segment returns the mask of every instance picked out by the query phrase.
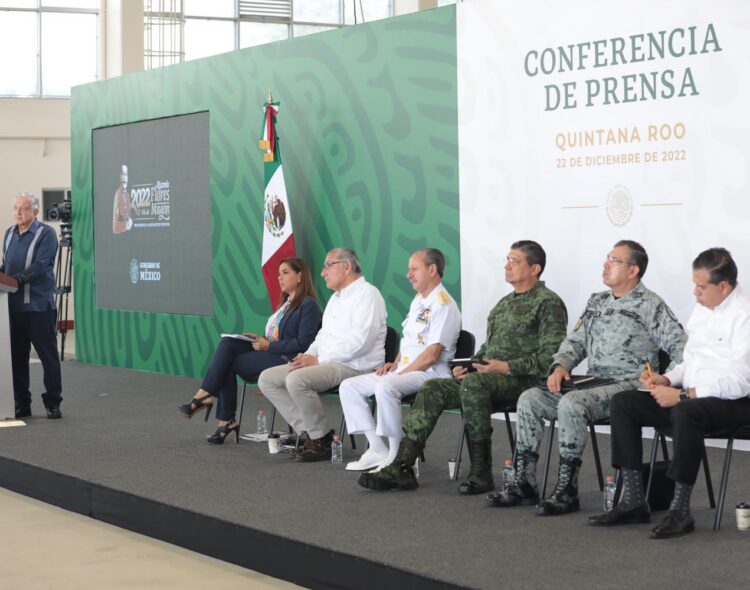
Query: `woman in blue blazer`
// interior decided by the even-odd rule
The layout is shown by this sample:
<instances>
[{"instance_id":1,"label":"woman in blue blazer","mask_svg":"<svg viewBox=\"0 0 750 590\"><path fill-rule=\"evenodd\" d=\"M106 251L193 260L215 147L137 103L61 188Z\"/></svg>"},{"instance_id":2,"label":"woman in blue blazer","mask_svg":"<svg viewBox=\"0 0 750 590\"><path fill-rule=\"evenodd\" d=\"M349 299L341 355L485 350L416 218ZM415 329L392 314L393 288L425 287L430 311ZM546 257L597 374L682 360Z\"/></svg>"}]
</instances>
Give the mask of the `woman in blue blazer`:
<instances>
[{"instance_id":1,"label":"woman in blue blazer","mask_svg":"<svg viewBox=\"0 0 750 590\"><path fill-rule=\"evenodd\" d=\"M214 402L214 397L218 398L216 413L219 423L217 431L206 440L213 444L222 444L228 435L234 432L236 443L239 437L238 424L235 419L237 400L237 375L246 380L255 380L262 371L273 366L284 364L287 360L308 349L321 326L321 313L315 298L310 272L304 261L298 258L287 258L280 263L278 278L282 293L280 307L268 320L264 336L252 333L246 333L252 342L230 337L222 337L201 387L190 402L177 408L186 419L205 409L207 421Z\"/></svg>"}]
</instances>

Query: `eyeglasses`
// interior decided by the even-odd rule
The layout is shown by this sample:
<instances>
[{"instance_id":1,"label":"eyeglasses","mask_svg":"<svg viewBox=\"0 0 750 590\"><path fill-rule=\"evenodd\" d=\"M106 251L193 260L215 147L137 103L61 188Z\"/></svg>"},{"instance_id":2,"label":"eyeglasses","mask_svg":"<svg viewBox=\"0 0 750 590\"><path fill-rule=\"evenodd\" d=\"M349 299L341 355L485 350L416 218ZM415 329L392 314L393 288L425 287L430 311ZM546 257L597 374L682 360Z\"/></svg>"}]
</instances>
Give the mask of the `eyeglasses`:
<instances>
[{"instance_id":1,"label":"eyeglasses","mask_svg":"<svg viewBox=\"0 0 750 590\"><path fill-rule=\"evenodd\" d=\"M605 265L606 264L622 264L633 265L634 263L616 258L611 256L606 256L604 260Z\"/></svg>"},{"instance_id":2,"label":"eyeglasses","mask_svg":"<svg viewBox=\"0 0 750 590\"><path fill-rule=\"evenodd\" d=\"M30 211L34 208L30 205L22 206L13 205L13 210L14 212L19 211Z\"/></svg>"},{"instance_id":3,"label":"eyeglasses","mask_svg":"<svg viewBox=\"0 0 750 590\"><path fill-rule=\"evenodd\" d=\"M329 269L333 266L340 263L342 263L345 261L328 261L323 264L323 268L325 269Z\"/></svg>"}]
</instances>

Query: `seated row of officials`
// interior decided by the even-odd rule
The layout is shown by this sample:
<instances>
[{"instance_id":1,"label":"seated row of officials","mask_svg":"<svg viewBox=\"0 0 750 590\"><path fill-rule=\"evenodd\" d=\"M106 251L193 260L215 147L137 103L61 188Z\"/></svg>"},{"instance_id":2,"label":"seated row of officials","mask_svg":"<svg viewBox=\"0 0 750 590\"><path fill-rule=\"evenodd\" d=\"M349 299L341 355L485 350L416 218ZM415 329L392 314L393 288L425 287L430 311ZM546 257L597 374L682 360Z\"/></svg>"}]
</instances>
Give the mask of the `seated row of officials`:
<instances>
[{"instance_id":1,"label":"seated row of officials","mask_svg":"<svg viewBox=\"0 0 750 590\"><path fill-rule=\"evenodd\" d=\"M322 316L315 300L309 271L302 259L290 258L280 264L281 307L268 319L264 335L249 333L253 343L223 337L199 392L179 410L187 418L216 404L219 427L207 441L220 444L233 433L237 441L236 376L254 380L302 440L295 460L305 462L330 459L334 431L329 428L319 393L338 387L349 433L366 435L370 448L346 469L362 472L357 483L370 490L413 490L419 486L412 467L444 409L462 409L470 448L471 470L457 490L464 496L492 492L491 416L495 408L516 403L518 415L514 481L507 489L487 495L489 505L498 507L535 506L539 515L559 515L579 510L578 477L590 422L612 416L613 465L622 471L624 495L614 511L588 518L596 526L649 522L650 516L641 481L641 426L670 426L674 434L675 456L667 475L676 481L675 495L665 519L650 532L656 538L679 536L694 529L689 503L702 453L702 434L750 422L750 300L737 284L737 267L727 249L713 248L702 252L692 263L697 304L685 331L665 302L641 282L648 265L648 254L637 241L619 240L605 257L602 278L607 290L592 294L572 332L566 336L567 312L563 301L540 280L547 256L538 243L525 239L512 244L506 258L505 279L514 289L489 312L487 335L470 369L448 366L454 355L461 322L458 307L441 282L446 262L440 250L426 248L410 256L407 277L417 293L404 320L399 355L393 363L385 363L386 309L381 293L364 279L355 252L341 247L328 252L321 274L333 295ZM557 419L560 460L557 483L549 498L540 498L535 475L545 420ZM585 389L561 388L584 358L599 385ZM401 424L400 399L416 392L416 400ZM374 394L378 416L373 417L366 400ZM669 367L659 367L659 351L669 354Z\"/></svg>"}]
</instances>

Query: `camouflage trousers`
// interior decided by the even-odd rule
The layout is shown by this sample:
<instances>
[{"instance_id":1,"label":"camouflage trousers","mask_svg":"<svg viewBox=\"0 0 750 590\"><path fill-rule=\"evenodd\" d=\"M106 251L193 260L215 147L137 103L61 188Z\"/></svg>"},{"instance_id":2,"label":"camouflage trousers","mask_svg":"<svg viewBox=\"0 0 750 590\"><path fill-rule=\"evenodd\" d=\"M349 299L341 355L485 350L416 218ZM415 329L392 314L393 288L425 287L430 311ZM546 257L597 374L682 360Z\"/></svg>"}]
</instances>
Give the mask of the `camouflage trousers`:
<instances>
[{"instance_id":1,"label":"camouflage trousers","mask_svg":"<svg viewBox=\"0 0 750 590\"><path fill-rule=\"evenodd\" d=\"M404 419L403 428L406 437L423 445L433 430L443 410L461 408L468 434L475 441L488 440L491 436L491 415L495 408L515 401L522 391L538 381L538 377L517 377L478 372L469 374L461 380L447 378L427 380L422 384L413 406Z\"/></svg>"},{"instance_id":2,"label":"camouflage trousers","mask_svg":"<svg viewBox=\"0 0 750 590\"><path fill-rule=\"evenodd\" d=\"M635 389L641 386L637 379L621 381L610 385L569 392L563 396L553 394L540 388L533 388L523 392L517 403L517 451L537 451L544 432L544 420L556 419L558 424L558 443L560 456L569 459L580 458L587 442L589 423L609 417L610 400L617 392Z\"/></svg>"}]
</instances>

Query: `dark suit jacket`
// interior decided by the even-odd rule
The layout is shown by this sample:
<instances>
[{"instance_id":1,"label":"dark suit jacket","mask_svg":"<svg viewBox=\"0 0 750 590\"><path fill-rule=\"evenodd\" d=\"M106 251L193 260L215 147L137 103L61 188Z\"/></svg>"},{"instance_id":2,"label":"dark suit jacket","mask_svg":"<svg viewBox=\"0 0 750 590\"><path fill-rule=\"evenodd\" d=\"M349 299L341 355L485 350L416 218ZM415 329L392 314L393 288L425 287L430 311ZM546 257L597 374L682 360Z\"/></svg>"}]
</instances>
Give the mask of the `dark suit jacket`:
<instances>
[{"instance_id":1,"label":"dark suit jacket","mask_svg":"<svg viewBox=\"0 0 750 590\"><path fill-rule=\"evenodd\" d=\"M311 297L306 297L299 307L287 313L283 316L279 325L279 341L269 343L268 352L277 355L285 355L291 358L298 353L306 351L314 340L321 326L322 320L321 312L316 301Z\"/></svg>"}]
</instances>

